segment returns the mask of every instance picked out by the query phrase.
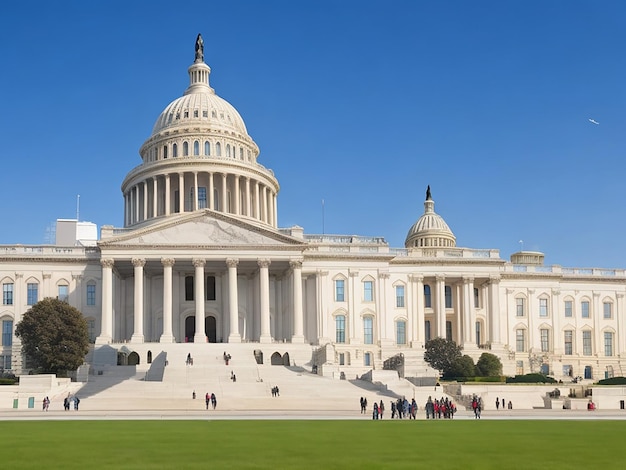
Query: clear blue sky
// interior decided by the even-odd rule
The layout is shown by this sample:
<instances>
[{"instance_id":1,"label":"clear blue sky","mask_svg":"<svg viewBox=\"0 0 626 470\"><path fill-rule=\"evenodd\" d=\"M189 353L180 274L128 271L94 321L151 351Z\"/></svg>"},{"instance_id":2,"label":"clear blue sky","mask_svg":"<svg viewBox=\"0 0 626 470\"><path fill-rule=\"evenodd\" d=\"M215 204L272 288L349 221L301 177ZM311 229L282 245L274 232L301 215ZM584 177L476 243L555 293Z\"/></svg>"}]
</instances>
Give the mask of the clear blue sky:
<instances>
[{"instance_id":1,"label":"clear blue sky","mask_svg":"<svg viewBox=\"0 0 626 470\"><path fill-rule=\"evenodd\" d=\"M259 162L274 171L281 185L278 204L280 226L302 225L307 233L322 233L321 199L325 199L325 233L384 236L393 247L402 247L407 231L422 213L426 186L430 183L436 207L456 235L458 246L499 249L503 258L520 249L544 251L547 264L583 267L626 267L626 226L624 199L626 140L626 1L330 1L104 1L12 2L3 5L0 20L0 107L1 156L0 193L3 203L0 243L43 244L46 227L57 218L75 218L77 194L81 195L81 220L122 226L123 202L120 186L125 174L141 162L137 152L164 106L181 95L188 83L187 68L193 61L195 36L202 32L205 42L205 61L212 67L211 86L239 110L261 151Z\"/></svg>"}]
</instances>

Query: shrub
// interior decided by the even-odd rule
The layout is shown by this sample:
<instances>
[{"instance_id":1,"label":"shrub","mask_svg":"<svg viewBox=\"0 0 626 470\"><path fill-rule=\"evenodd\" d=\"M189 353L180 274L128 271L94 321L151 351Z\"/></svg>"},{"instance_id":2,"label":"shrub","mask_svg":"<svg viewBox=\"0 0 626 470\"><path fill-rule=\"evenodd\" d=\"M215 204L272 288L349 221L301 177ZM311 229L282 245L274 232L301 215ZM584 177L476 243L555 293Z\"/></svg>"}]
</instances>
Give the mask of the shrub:
<instances>
[{"instance_id":1,"label":"shrub","mask_svg":"<svg viewBox=\"0 0 626 470\"><path fill-rule=\"evenodd\" d=\"M486 377L500 376L502 372L502 363L498 357L490 353L482 353L476 365L478 375Z\"/></svg>"},{"instance_id":2,"label":"shrub","mask_svg":"<svg viewBox=\"0 0 626 470\"><path fill-rule=\"evenodd\" d=\"M603 379L598 382L598 385L626 385L626 377L612 377L614 378Z\"/></svg>"},{"instance_id":3,"label":"shrub","mask_svg":"<svg viewBox=\"0 0 626 470\"><path fill-rule=\"evenodd\" d=\"M506 383L558 383L554 378L550 377L537 373L530 373L532 374L518 375L511 377L506 377Z\"/></svg>"}]
</instances>

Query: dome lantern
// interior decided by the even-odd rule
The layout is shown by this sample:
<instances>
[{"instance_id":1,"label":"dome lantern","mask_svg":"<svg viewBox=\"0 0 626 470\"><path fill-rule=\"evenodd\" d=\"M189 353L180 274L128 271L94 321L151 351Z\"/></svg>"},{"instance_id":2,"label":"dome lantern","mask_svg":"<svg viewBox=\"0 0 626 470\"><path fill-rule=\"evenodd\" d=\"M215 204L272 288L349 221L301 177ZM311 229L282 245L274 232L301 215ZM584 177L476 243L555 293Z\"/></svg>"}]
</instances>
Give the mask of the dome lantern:
<instances>
[{"instance_id":1,"label":"dome lantern","mask_svg":"<svg viewBox=\"0 0 626 470\"><path fill-rule=\"evenodd\" d=\"M426 193L426 199L424 203L424 213L411 228L408 233L405 242L405 248L442 247L456 247L456 238L448 226L443 218L434 211L435 202L432 198L430 187L428 185Z\"/></svg>"}]
</instances>

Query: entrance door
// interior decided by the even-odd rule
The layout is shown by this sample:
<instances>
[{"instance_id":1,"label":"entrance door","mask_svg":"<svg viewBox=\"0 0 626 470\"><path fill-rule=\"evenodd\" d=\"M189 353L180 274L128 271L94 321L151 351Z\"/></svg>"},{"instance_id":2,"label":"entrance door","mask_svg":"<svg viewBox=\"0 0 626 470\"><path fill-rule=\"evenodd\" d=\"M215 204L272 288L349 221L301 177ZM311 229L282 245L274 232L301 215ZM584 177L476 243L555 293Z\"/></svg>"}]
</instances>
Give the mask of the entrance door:
<instances>
[{"instance_id":1,"label":"entrance door","mask_svg":"<svg viewBox=\"0 0 626 470\"><path fill-rule=\"evenodd\" d=\"M212 316L205 317L205 334L208 339L208 343L217 343L216 318Z\"/></svg>"},{"instance_id":2,"label":"entrance door","mask_svg":"<svg viewBox=\"0 0 626 470\"><path fill-rule=\"evenodd\" d=\"M194 342L195 328L195 317L193 316L188 316L185 320L185 334L186 342Z\"/></svg>"}]
</instances>

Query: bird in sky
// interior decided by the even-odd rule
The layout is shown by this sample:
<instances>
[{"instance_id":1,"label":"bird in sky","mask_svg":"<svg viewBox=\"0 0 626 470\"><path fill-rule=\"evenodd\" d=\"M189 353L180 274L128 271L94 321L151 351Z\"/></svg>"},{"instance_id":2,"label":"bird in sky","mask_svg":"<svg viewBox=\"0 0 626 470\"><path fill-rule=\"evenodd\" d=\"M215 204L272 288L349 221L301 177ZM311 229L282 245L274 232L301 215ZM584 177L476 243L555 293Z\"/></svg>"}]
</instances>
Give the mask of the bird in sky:
<instances>
[{"instance_id":1,"label":"bird in sky","mask_svg":"<svg viewBox=\"0 0 626 470\"><path fill-rule=\"evenodd\" d=\"M599 124L600 123L595 120L590 118L588 119L589 121L590 122L594 124L599 125Z\"/></svg>"}]
</instances>

